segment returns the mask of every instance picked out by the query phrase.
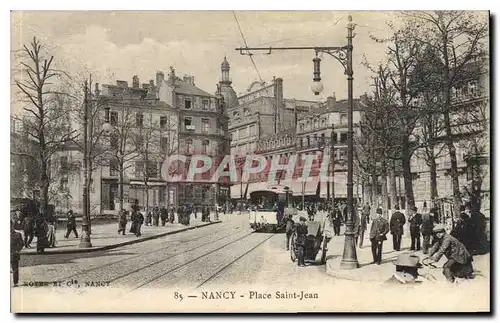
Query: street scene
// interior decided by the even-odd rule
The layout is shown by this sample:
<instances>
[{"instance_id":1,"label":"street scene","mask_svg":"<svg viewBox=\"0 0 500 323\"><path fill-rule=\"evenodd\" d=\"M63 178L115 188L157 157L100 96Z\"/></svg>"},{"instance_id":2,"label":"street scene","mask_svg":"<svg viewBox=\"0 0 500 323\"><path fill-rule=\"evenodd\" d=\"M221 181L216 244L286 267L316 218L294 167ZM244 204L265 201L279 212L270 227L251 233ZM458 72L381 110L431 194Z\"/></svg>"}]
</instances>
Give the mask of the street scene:
<instances>
[{"instance_id":1,"label":"street scene","mask_svg":"<svg viewBox=\"0 0 500 323\"><path fill-rule=\"evenodd\" d=\"M11 312L379 312L490 312L490 159L489 20L488 12L448 11L358 12L168 12L59 12L13 11L11 62ZM128 19L137 19L137 30L129 30ZM152 28L160 24L183 28ZM196 22L185 27L186 18Z\"/></svg>"}]
</instances>

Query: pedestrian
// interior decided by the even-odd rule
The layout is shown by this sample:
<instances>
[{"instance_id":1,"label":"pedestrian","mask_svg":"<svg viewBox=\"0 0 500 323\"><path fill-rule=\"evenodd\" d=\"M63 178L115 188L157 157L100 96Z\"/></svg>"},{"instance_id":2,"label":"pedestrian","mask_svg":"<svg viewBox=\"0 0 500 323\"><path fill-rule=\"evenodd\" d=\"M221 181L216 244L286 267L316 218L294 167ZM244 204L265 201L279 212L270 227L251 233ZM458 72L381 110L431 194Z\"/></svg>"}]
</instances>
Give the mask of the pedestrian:
<instances>
[{"instance_id":1,"label":"pedestrian","mask_svg":"<svg viewBox=\"0 0 500 323\"><path fill-rule=\"evenodd\" d=\"M158 206L156 205L153 210L153 225L157 227L158 225L159 227L159 217L160 215Z\"/></svg>"},{"instance_id":2,"label":"pedestrian","mask_svg":"<svg viewBox=\"0 0 500 323\"><path fill-rule=\"evenodd\" d=\"M67 221L66 226L67 230L65 235L63 236L67 239L72 231L77 239L78 238L78 234L76 228L76 219L72 210L69 210L67 213Z\"/></svg>"},{"instance_id":3,"label":"pedestrian","mask_svg":"<svg viewBox=\"0 0 500 323\"><path fill-rule=\"evenodd\" d=\"M46 221L45 221L41 215L35 219L35 228L34 232L36 237L37 237L37 252L43 253L48 244L47 241L47 232L48 230Z\"/></svg>"},{"instance_id":4,"label":"pedestrian","mask_svg":"<svg viewBox=\"0 0 500 323\"><path fill-rule=\"evenodd\" d=\"M487 251L488 245L486 233L486 217L480 211L480 207L478 203L470 201L465 206L466 211L470 217L469 224L470 222L471 240L471 249L474 254L478 254L483 253Z\"/></svg>"},{"instance_id":5,"label":"pedestrian","mask_svg":"<svg viewBox=\"0 0 500 323\"><path fill-rule=\"evenodd\" d=\"M49 214L46 218L47 226L47 247L49 248L53 248L55 247L57 242L56 239L56 226L57 220L55 216L53 214Z\"/></svg>"},{"instance_id":6,"label":"pedestrian","mask_svg":"<svg viewBox=\"0 0 500 323\"><path fill-rule=\"evenodd\" d=\"M434 214L430 213L426 213L422 214L422 219L421 232L423 239L423 246L422 244L424 254L427 254L429 249L431 246L431 237L433 232L434 222Z\"/></svg>"},{"instance_id":7,"label":"pedestrian","mask_svg":"<svg viewBox=\"0 0 500 323\"><path fill-rule=\"evenodd\" d=\"M360 216L356 213L354 213L354 231L355 245L357 245L358 244L359 234L360 229L361 225Z\"/></svg>"},{"instance_id":8,"label":"pedestrian","mask_svg":"<svg viewBox=\"0 0 500 323\"><path fill-rule=\"evenodd\" d=\"M122 235L125 235L126 228L127 222L127 212L126 210L122 210L120 214L119 221L119 223L118 234L122 233Z\"/></svg>"},{"instance_id":9,"label":"pedestrian","mask_svg":"<svg viewBox=\"0 0 500 323\"><path fill-rule=\"evenodd\" d=\"M306 249L305 251L307 239L308 229L306 222L307 221L305 217L301 216L299 219L300 222L297 224L296 231L297 235L296 240L296 247L298 255L297 254L298 260L298 266L300 267L304 267L305 265L305 255Z\"/></svg>"},{"instance_id":10,"label":"pedestrian","mask_svg":"<svg viewBox=\"0 0 500 323\"><path fill-rule=\"evenodd\" d=\"M165 206L162 206L160 210L161 225L164 226L165 226L165 225L167 221L168 215L167 208L166 210Z\"/></svg>"},{"instance_id":11,"label":"pedestrian","mask_svg":"<svg viewBox=\"0 0 500 323\"><path fill-rule=\"evenodd\" d=\"M468 229L468 220L469 220L468 216L465 212L461 212L457 220L453 229L451 230L450 235L454 237L462 243L467 248L470 253L471 251L468 247L470 239Z\"/></svg>"},{"instance_id":12,"label":"pedestrian","mask_svg":"<svg viewBox=\"0 0 500 323\"><path fill-rule=\"evenodd\" d=\"M11 267L13 278L13 283L14 287L18 287L19 277L19 272L20 252L22 249L24 244L21 233L15 231L15 223L11 221L10 236L10 245L11 243L10 256Z\"/></svg>"},{"instance_id":13,"label":"pedestrian","mask_svg":"<svg viewBox=\"0 0 500 323\"><path fill-rule=\"evenodd\" d=\"M366 202L366 203L363 208L363 215L365 215L367 220L368 225L370 222L370 215L371 209L369 203L370 202Z\"/></svg>"},{"instance_id":14,"label":"pedestrian","mask_svg":"<svg viewBox=\"0 0 500 323\"><path fill-rule=\"evenodd\" d=\"M151 226L152 220L152 212L147 210L146 208L145 210L146 214L146 218L145 221L146 219L145 225L147 226Z\"/></svg>"},{"instance_id":15,"label":"pedestrian","mask_svg":"<svg viewBox=\"0 0 500 323\"><path fill-rule=\"evenodd\" d=\"M432 262L438 262L444 254L448 260L443 266L443 274L449 282L454 282L456 278L463 278L472 279L474 270L472 265L473 257L462 243L452 236L446 233L444 226L439 224L432 229L435 236L435 243L429 251L429 256Z\"/></svg>"},{"instance_id":16,"label":"pedestrian","mask_svg":"<svg viewBox=\"0 0 500 323\"><path fill-rule=\"evenodd\" d=\"M290 239L293 233L293 230L294 222L292 218L292 215L289 214L284 216L283 221L285 225L286 241L286 250L289 250L290 243Z\"/></svg>"},{"instance_id":17,"label":"pedestrian","mask_svg":"<svg viewBox=\"0 0 500 323\"><path fill-rule=\"evenodd\" d=\"M401 284L412 284L421 283L422 281L419 276L418 268L422 268L422 264L420 262L420 258L416 255L408 253L401 253L393 263L396 267L396 271L390 279L384 283L388 285Z\"/></svg>"},{"instance_id":18,"label":"pedestrian","mask_svg":"<svg viewBox=\"0 0 500 323\"><path fill-rule=\"evenodd\" d=\"M132 209L131 212L131 216L130 218L131 222L131 226L129 232L135 234L136 234L137 228L137 222L138 212L134 209Z\"/></svg>"},{"instance_id":19,"label":"pedestrian","mask_svg":"<svg viewBox=\"0 0 500 323\"><path fill-rule=\"evenodd\" d=\"M337 208L335 209L334 207L333 212L333 221L332 219L334 230L334 234L337 236L341 235L340 234L340 229L342 221L341 217L341 213L339 209Z\"/></svg>"},{"instance_id":20,"label":"pedestrian","mask_svg":"<svg viewBox=\"0 0 500 323\"><path fill-rule=\"evenodd\" d=\"M138 211L135 219L136 223L135 233L137 237L140 237L142 235L141 231L141 227L144 222L144 217L142 213Z\"/></svg>"},{"instance_id":21,"label":"pedestrian","mask_svg":"<svg viewBox=\"0 0 500 323\"><path fill-rule=\"evenodd\" d=\"M363 245L364 235L367 229L368 222L367 220L368 216L364 213L362 212L360 220L359 233L359 248L363 248Z\"/></svg>"},{"instance_id":22,"label":"pedestrian","mask_svg":"<svg viewBox=\"0 0 500 323\"><path fill-rule=\"evenodd\" d=\"M373 263L380 265L382 258L382 251L383 241L387 240L386 235L389 231L389 224L387 220L383 218L382 213L382 208L377 208L376 213L377 217L373 219L370 232L370 236L371 246L373 258Z\"/></svg>"},{"instance_id":23,"label":"pedestrian","mask_svg":"<svg viewBox=\"0 0 500 323\"><path fill-rule=\"evenodd\" d=\"M398 205L395 206L395 211L392 215L390 221L390 232L392 236L393 240L393 249L396 251L400 251L401 246L401 242L404 230L404 225L406 222L405 216L401 213Z\"/></svg>"},{"instance_id":24,"label":"pedestrian","mask_svg":"<svg viewBox=\"0 0 500 323\"><path fill-rule=\"evenodd\" d=\"M169 221L172 225L174 223L175 217L175 208L173 206L170 208L169 217Z\"/></svg>"},{"instance_id":25,"label":"pedestrian","mask_svg":"<svg viewBox=\"0 0 500 323\"><path fill-rule=\"evenodd\" d=\"M417 213L417 207L411 205L410 209L410 213L408 221L410 223L410 227L411 245L410 250L415 250L419 251L421 246L420 243L420 229L422 222L422 217L421 215Z\"/></svg>"},{"instance_id":26,"label":"pedestrian","mask_svg":"<svg viewBox=\"0 0 500 323\"><path fill-rule=\"evenodd\" d=\"M23 221L24 240L24 244L25 248L31 248L31 242L33 241L34 235L34 229L35 225L34 220L34 214L25 214Z\"/></svg>"}]
</instances>

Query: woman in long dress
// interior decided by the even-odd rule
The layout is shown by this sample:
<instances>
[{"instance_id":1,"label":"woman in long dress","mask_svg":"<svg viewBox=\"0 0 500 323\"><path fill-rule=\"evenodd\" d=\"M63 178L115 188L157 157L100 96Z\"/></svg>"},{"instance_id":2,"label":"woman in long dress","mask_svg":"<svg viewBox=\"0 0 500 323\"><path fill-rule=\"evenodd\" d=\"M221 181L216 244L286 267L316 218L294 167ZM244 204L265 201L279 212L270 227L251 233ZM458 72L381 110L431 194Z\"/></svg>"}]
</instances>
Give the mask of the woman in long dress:
<instances>
[{"instance_id":1,"label":"woman in long dress","mask_svg":"<svg viewBox=\"0 0 500 323\"><path fill-rule=\"evenodd\" d=\"M47 245L50 249L55 247L57 242L56 239L56 217L53 215L51 215L47 217Z\"/></svg>"}]
</instances>

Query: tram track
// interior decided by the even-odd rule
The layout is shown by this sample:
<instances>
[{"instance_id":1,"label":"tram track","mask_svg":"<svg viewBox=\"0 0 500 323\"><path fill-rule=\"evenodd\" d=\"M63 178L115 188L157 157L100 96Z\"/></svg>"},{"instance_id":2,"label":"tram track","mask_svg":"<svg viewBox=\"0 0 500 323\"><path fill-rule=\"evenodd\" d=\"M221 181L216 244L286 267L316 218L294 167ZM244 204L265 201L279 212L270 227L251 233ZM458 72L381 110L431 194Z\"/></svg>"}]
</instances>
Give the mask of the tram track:
<instances>
[{"instance_id":1,"label":"tram track","mask_svg":"<svg viewBox=\"0 0 500 323\"><path fill-rule=\"evenodd\" d=\"M172 268L167 271L153 277L147 280L139 285L134 287L133 289L129 290L127 294L129 294L137 290L145 287L174 272L191 264L196 261L208 256L229 246L243 240L249 236L254 234L254 232L251 232L235 240L233 240L225 244L210 251L183 263Z\"/></svg>"},{"instance_id":2,"label":"tram track","mask_svg":"<svg viewBox=\"0 0 500 323\"><path fill-rule=\"evenodd\" d=\"M230 262L222 268L218 270L208 278L206 279L195 288L197 289L209 282L215 278L222 272L231 266L242 258L250 253L259 247L272 238L277 234L275 233L257 244Z\"/></svg>"},{"instance_id":3,"label":"tram track","mask_svg":"<svg viewBox=\"0 0 500 323\"><path fill-rule=\"evenodd\" d=\"M181 241L176 241L175 245L164 246L145 252L140 253L136 255L115 261L111 262L84 270L78 272L69 276L57 280L60 281L64 281L68 280L97 271L97 270L112 266L117 264L126 262L135 259L143 257L159 252L166 252L187 243L198 241L208 237L208 238L212 236L214 232L209 232L209 233L193 239ZM212 241L200 243L193 247L188 249L185 249L168 257L147 265L154 265L158 263L180 255L186 252L192 251L208 244L212 244L227 238L227 235L225 235ZM223 228L223 230L227 229L231 229L235 225L233 224ZM240 229L233 234L236 234L248 230L246 229ZM148 266L145 266L140 268L142 269ZM117 278L111 281L118 279L123 277Z\"/></svg>"}]
</instances>

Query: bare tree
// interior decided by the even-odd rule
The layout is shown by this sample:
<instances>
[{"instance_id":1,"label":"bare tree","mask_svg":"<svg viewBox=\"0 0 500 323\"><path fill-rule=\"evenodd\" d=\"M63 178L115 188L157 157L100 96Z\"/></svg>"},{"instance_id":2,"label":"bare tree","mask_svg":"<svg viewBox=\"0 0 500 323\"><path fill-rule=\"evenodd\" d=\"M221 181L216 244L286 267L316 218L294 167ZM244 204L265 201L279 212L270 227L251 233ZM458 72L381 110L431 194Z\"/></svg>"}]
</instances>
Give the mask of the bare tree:
<instances>
[{"instance_id":1,"label":"bare tree","mask_svg":"<svg viewBox=\"0 0 500 323\"><path fill-rule=\"evenodd\" d=\"M60 93L53 82L57 80L64 73L53 68L53 56L46 53L40 42L34 37L30 45L24 45L21 51L23 58L21 62L22 70L22 76L15 80L16 85L23 97L22 101L27 104L23 109L27 115L23 126L28 135L37 143L37 157L39 165L40 175L40 213L45 216L49 200L49 188L52 181L50 169L50 161L55 152L66 142L74 139L74 132L69 129L68 113L65 108L57 98Z\"/></svg>"},{"instance_id":2,"label":"bare tree","mask_svg":"<svg viewBox=\"0 0 500 323\"><path fill-rule=\"evenodd\" d=\"M470 71L468 67L483 51L488 34L488 19L480 19L476 13L465 11L437 11L433 12L420 12L402 13L407 19L410 27L407 37L419 43L431 47L437 54L439 61L434 62L440 67L443 96L442 112L445 131L445 142L450 158L451 167L450 172L452 182L454 205L454 209L457 215L462 204L459 183L459 174L451 115L455 112L452 97L453 89L459 87ZM433 87L436 84L428 84Z\"/></svg>"}]
</instances>

